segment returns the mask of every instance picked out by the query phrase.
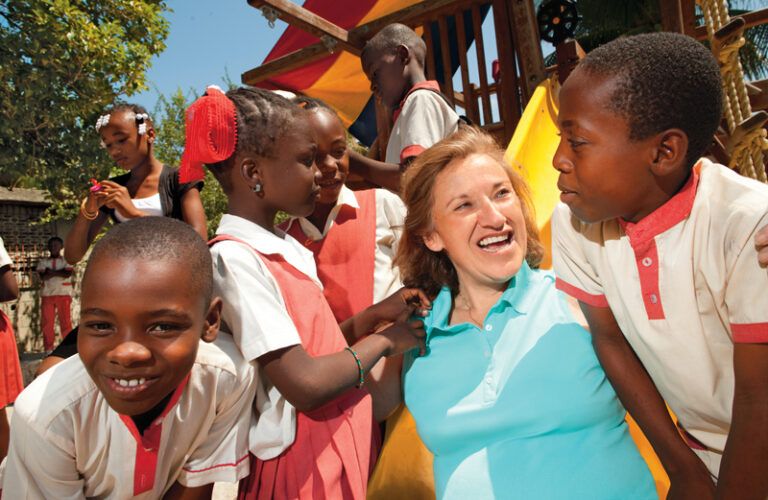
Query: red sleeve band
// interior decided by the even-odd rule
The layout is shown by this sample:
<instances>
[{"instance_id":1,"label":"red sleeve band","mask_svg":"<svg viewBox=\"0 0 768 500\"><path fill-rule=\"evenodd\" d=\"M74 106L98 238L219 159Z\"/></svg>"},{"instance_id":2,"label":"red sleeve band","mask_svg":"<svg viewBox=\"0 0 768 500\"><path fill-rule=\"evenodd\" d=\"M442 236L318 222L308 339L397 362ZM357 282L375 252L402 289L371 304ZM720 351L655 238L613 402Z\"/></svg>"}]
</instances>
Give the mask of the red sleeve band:
<instances>
[{"instance_id":1,"label":"red sleeve band","mask_svg":"<svg viewBox=\"0 0 768 500\"><path fill-rule=\"evenodd\" d=\"M584 303L591 306L605 308L609 307L606 296L601 294L599 295L590 294L564 281L560 278L556 278L556 288Z\"/></svg>"},{"instance_id":2,"label":"red sleeve band","mask_svg":"<svg viewBox=\"0 0 768 500\"><path fill-rule=\"evenodd\" d=\"M737 343L768 343L768 323L757 323L735 324L731 323L731 328L733 341Z\"/></svg>"}]
</instances>

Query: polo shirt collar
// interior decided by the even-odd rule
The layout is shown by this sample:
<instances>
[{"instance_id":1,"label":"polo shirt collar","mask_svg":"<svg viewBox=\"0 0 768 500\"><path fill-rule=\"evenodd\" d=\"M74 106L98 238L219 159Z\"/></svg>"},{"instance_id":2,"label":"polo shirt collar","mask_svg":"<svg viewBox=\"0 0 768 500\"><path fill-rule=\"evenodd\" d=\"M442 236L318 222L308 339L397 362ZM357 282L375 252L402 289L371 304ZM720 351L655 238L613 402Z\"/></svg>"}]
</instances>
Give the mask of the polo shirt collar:
<instances>
[{"instance_id":1,"label":"polo shirt collar","mask_svg":"<svg viewBox=\"0 0 768 500\"><path fill-rule=\"evenodd\" d=\"M632 246L643 244L668 230L687 218L691 213L695 199L702 161L701 159L692 170L690 177L681 190L673 196L669 200L654 211L636 223L632 223L619 218L618 222L629 238Z\"/></svg>"},{"instance_id":2,"label":"polo shirt collar","mask_svg":"<svg viewBox=\"0 0 768 500\"><path fill-rule=\"evenodd\" d=\"M323 238L327 233L340 212L345 208L356 211L360 208L358 201L353 191L344 185L342 185L341 191L333 208L332 208L325 226L322 233L305 217L294 217L290 219L284 231L288 232L297 220L305 235L316 241Z\"/></svg>"},{"instance_id":3,"label":"polo shirt collar","mask_svg":"<svg viewBox=\"0 0 768 500\"><path fill-rule=\"evenodd\" d=\"M433 80L427 80L422 82L416 83L406 94L403 98L398 106L393 112L393 122L395 122L399 116L406 101L411 94L416 91L422 89L426 89L438 92L441 92L438 81Z\"/></svg>"},{"instance_id":4,"label":"polo shirt collar","mask_svg":"<svg viewBox=\"0 0 768 500\"><path fill-rule=\"evenodd\" d=\"M523 263L517 274L513 277L497 302L491 307L490 312L500 312L506 306L512 307L518 314L527 314L533 305L532 301L536 294L530 294L528 289L533 283L534 274L524 259ZM436 334L455 334L466 330L468 323L448 325L454 301L449 287L444 286L433 301L432 308L429 313L431 326L429 330L427 339Z\"/></svg>"}]
</instances>

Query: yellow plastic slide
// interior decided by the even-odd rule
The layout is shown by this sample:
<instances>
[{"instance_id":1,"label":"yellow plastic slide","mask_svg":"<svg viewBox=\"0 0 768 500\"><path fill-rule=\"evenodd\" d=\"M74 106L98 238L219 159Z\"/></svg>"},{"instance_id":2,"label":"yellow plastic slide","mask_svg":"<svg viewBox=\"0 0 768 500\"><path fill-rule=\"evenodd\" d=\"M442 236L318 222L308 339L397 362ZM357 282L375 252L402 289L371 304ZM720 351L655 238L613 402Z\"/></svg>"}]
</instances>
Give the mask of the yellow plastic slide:
<instances>
[{"instance_id":1,"label":"yellow plastic slide","mask_svg":"<svg viewBox=\"0 0 768 500\"><path fill-rule=\"evenodd\" d=\"M542 241L547 251L542 267L547 268L551 267L551 239L550 218L554 208L559 200L559 192L556 186L558 173L552 166L552 160L559 142L556 123L558 109L557 102L558 83L553 78L540 83L526 107L505 154L505 160L521 172L531 188L536 215L536 221L540 231ZM660 498L666 498L670 483L669 479L653 449L632 418L627 415L630 432L653 475Z\"/></svg>"}]
</instances>

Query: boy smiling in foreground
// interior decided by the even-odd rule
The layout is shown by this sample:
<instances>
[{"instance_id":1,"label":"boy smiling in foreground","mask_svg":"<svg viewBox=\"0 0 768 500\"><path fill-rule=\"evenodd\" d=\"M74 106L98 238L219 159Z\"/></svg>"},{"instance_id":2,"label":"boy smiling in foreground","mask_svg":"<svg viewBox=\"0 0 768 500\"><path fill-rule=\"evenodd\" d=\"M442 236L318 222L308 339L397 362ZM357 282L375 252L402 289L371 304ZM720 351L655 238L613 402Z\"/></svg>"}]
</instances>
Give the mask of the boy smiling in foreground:
<instances>
[{"instance_id":1,"label":"boy smiling in foreground","mask_svg":"<svg viewBox=\"0 0 768 500\"><path fill-rule=\"evenodd\" d=\"M203 240L186 224L169 218L142 217L113 228L95 247L83 277L78 355L68 359L38 378L18 397L12 423L12 440L2 490L8 498L42 497L47 498L81 497L208 498L214 481L236 482L248 473L248 437L255 378L252 367L243 360L231 339L217 337L222 301L212 297L211 257Z\"/></svg>"}]
</instances>

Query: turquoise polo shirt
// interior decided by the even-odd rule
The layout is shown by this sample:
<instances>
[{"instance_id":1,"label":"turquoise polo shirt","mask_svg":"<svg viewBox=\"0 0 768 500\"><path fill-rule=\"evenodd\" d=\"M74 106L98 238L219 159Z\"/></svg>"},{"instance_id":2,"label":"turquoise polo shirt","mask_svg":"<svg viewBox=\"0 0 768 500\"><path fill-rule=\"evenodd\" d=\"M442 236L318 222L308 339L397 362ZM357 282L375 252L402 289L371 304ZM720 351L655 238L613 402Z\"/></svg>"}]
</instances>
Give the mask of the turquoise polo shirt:
<instances>
[{"instance_id":1,"label":"turquoise polo shirt","mask_svg":"<svg viewBox=\"0 0 768 500\"><path fill-rule=\"evenodd\" d=\"M551 273L531 269L525 262L495 305L490 310L481 327L468 323L449 325L454 298L446 286L439 292L425 321L427 353L419 358L412 352L406 356L403 381L405 401L415 419L420 437L434 454L434 472L437 498L616 499L657 498L653 479L628 432L624 412L595 355L590 334L575 321Z\"/></svg>"}]
</instances>

